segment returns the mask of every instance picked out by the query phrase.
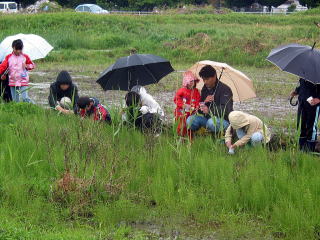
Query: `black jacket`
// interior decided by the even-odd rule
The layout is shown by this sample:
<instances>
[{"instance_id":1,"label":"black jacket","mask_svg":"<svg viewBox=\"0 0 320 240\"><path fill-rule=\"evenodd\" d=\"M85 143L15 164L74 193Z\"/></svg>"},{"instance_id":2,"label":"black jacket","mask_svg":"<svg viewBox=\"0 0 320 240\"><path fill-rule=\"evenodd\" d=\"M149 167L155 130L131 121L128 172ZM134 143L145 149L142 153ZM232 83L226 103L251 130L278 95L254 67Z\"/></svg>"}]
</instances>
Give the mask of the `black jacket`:
<instances>
[{"instance_id":1,"label":"black jacket","mask_svg":"<svg viewBox=\"0 0 320 240\"><path fill-rule=\"evenodd\" d=\"M201 91L201 101L204 102L208 95L214 95L214 102L209 102L205 104L209 107L209 108L211 112L212 113L207 116L209 119L210 115L211 115L215 116L219 118L223 118L228 121L228 117L229 113L233 111L233 94L230 88L225 84L219 81L214 88L210 89L208 88L204 85Z\"/></svg>"},{"instance_id":2,"label":"black jacket","mask_svg":"<svg viewBox=\"0 0 320 240\"><path fill-rule=\"evenodd\" d=\"M300 78L299 82L300 84L295 90L296 93L300 95L299 96L298 98L300 103L307 100L310 96L314 98L320 98L320 85L318 84L314 84L301 78Z\"/></svg>"},{"instance_id":3,"label":"black jacket","mask_svg":"<svg viewBox=\"0 0 320 240\"><path fill-rule=\"evenodd\" d=\"M71 77L67 71L61 71L58 76L55 82L50 85L50 93L48 99L50 107L54 108L57 106L57 102L61 100L61 98L66 97L70 98L72 101L75 107L79 97L78 95L78 91L77 86L72 83L72 81ZM63 84L67 84L71 86L65 91L63 91L59 86Z\"/></svg>"}]
</instances>

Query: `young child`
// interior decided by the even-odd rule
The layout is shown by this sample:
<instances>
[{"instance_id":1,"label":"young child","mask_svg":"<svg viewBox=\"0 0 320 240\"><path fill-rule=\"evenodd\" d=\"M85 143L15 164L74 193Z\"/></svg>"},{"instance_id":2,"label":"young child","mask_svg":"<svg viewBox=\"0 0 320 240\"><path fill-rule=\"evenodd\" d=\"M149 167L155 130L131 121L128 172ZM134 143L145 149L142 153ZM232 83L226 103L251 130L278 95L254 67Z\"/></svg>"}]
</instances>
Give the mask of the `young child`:
<instances>
[{"instance_id":1,"label":"young child","mask_svg":"<svg viewBox=\"0 0 320 240\"><path fill-rule=\"evenodd\" d=\"M183 78L183 87L178 90L174 98L174 101L176 105L175 114L176 121L178 122L177 132L179 136L184 136L188 133L186 121L188 117L195 113L199 107L201 97L196 85L199 81L194 74L190 71L184 73Z\"/></svg>"},{"instance_id":2,"label":"young child","mask_svg":"<svg viewBox=\"0 0 320 240\"><path fill-rule=\"evenodd\" d=\"M5 57L5 60L0 64L0 68L1 80L5 80L5 73L8 72L9 76L9 85L13 101L18 102L20 101L20 94L23 102L32 102L28 95L29 76L27 71L29 71L35 68L35 64L31 60L29 56L23 53L23 43L19 38L18 40L14 40L12 44L13 52Z\"/></svg>"},{"instance_id":3,"label":"young child","mask_svg":"<svg viewBox=\"0 0 320 240\"><path fill-rule=\"evenodd\" d=\"M77 105L78 109L76 113L80 115L81 118L90 117L95 121L99 121L103 122L104 121L108 123L111 123L111 116L109 112L106 108L106 107L99 103L99 100L95 98L85 97L80 97L77 102Z\"/></svg>"}]
</instances>

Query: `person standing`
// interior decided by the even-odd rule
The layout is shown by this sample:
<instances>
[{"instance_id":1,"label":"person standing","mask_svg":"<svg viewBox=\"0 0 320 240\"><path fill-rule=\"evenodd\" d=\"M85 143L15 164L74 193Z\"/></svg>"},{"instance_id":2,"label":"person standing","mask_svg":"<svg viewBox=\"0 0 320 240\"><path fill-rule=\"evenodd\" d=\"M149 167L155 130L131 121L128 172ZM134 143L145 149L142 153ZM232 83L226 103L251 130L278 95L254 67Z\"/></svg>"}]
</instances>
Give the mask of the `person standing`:
<instances>
[{"instance_id":1,"label":"person standing","mask_svg":"<svg viewBox=\"0 0 320 240\"><path fill-rule=\"evenodd\" d=\"M14 40L12 44L13 52L5 57L4 61L0 65L0 69L1 79L3 82L6 78L7 71L9 75L9 85L11 94L13 101L18 102L20 101L20 95L23 102L32 102L28 95L28 91L29 79L28 71L35 69L35 64L31 60L29 56L23 53L23 44L22 40L18 39L19 40Z\"/></svg>"},{"instance_id":2,"label":"person standing","mask_svg":"<svg viewBox=\"0 0 320 240\"><path fill-rule=\"evenodd\" d=\"M307 151L314 151L316 146L317 138L317 128L320 111L320 86L304 79L300 78L299 83L301 84L291 93L291 97L298 96L298 113L297 122L298 120L297 126L299 130L300 127L300 131L299 144L300 150Z\"/></svg>"}]
</instances>

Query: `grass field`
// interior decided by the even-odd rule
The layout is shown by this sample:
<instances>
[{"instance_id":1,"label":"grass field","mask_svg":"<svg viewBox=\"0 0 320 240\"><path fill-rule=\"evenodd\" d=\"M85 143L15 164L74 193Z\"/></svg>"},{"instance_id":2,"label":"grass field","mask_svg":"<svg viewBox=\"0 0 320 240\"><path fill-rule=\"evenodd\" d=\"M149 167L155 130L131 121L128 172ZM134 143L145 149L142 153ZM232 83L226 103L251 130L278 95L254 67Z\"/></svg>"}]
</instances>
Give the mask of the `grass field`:
<instances>
[{"instance_id":1,"label":"grass field","mask_svg":"<svg viewBox=\"0 0 320 240\"><path fill-rule=\"evenodd\" d=\"M295 122L291 118L267 119L268 125L281 125L283 132L293 133L286 137L287 145L286 150L270 151L262 147L242 149L234 156L228 156L221 140L209 137L197 138L193 144L182 143L170 127L158 138L141 134L120 124L119 109L113 107L114 124L110 126L80 120L73 116L61 116L37 106L22 104L0 104L0 239L189 239L320 239L319 177L320 163L317 156L304 154L296 150ZM281 44L295 42L310 45L319 38L319 31L312 22L318 21L319 9L306 13L287 16L253 16L236 14L216 15L108 16L83 15L72 13L0 16L0 38L21 32L38 34L46 38L56 49L47 58L37 62L38 70L45 75L32 75L33 82L50 82L61 69L70 70L73 75L81 75L77 81L83 88L83 93L93 88L94 81L100 72L119 57L128 54L133 47L140 53L152 53L168 58L177 70L184 70L198 60L207 59L229 63L243 71L253 79L259 96L264 101L266 97L283 99L294 85L275 84L271 81L294 84L297 79L275 69L265 59L271 49ZM149 89L154 93L175 91L180 83L180 74L174 73ZM46 95L35 88L31 94Z\"/></svg>"},{"instance_id":2,"label":"grass field","mask_svg":"<svg viewBox=\"0 0 320 240\"><path fill-rule=\"evenodd\" d=\"M192 146L188 143L182 144L169 128L159 139L152 136L143 136L138 132L121 127L116 118L112 127L85 121L79 121L75 116L60 116L35 106L23 104L0 105L0 122L1 126L0 141L1 152L0 157L0 201L0 239L140 239L178 236L180 240L188 237L214 239L270 239L279 237L289 239L312 239L319 230L319 160L311 155L306 155L296 151L294 145L288 147L286 151L270 152L262 148L244 149L234 156L226 156L226 150L219 140L215 140L210 137L198 138Z\"/></svg>"}]
</instances>

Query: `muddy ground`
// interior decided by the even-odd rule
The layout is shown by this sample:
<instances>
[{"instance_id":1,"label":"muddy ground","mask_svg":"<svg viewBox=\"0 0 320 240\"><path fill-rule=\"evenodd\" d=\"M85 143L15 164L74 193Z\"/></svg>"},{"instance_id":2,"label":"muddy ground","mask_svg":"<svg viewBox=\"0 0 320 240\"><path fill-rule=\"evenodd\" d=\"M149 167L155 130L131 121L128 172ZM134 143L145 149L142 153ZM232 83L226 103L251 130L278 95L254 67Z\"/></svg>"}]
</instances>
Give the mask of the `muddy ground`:
<instances>
[{"instance_id":1,"label":"muddy ground","mask_svg":"<svg viewBox=\"0 0 320 240\"><path fill-rule=\"evenodd\" d=\"M288 94L296 85L295 78L288 76L288 74L277 71L273 72L269 70L254 69L250 69L246 71L247 76L254 75L252 79L257 90L257 98L240 103L234 103L234 109L245 111L249 113L255 114L265 119L280 120L289 118L294 119L296 108L291 106L288 101ZM109 107L114 106L120 106L124 104L124 98L125 92L121 91L109 91L105 92L96 82L97 74L91 75L87 73L77 72L71 72L72 77L79 90L80 95L94 96L98 98ZM154 97L165 110L168 120L172 119L174 106L173 99L175 92L180 86L181 71L178 71L161 80L159 84L148 86L146 88ZM36 71L30 73L31 82L30 97L38 104L48 107L48 103L47 99L49 92L50 83L54 81L58 73L53 71L43 72Z\"/></svg>"}]
</instances>

